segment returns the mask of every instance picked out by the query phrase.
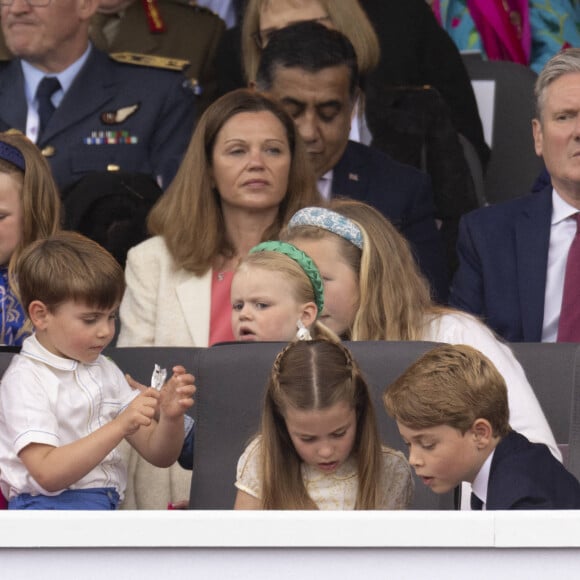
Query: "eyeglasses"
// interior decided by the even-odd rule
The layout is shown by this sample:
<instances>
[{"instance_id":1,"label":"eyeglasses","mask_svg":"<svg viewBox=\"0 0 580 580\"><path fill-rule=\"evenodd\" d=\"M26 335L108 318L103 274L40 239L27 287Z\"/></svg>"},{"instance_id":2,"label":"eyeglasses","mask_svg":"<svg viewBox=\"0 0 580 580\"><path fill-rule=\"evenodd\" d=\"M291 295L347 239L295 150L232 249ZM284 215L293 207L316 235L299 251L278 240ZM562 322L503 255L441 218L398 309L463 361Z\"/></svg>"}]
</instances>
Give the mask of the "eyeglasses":
<instances>
[{"instance_id":1,"label":"eyeglasses","mask_svg":"<svg viewBox=\"0 0 580 580\"><path fill-rule=\"evenodd\" d=\"M25 0L29 6L34 7L44 7L49 5L51 1L52 0ZM14 2L14 0L0 0L0 6L11 6Z\"/></svg>"},{"instance_id":2,"label":"eyeglasses","mask_svg":"<svg viewBox=\"0 0 580 580\"><path fill-rule=\"evenodd\" d=\"M267 29L259 30L255 32L251 35L257 46L260 50L264 49L270 40L273 34L281 29L278 28L269 28ZM285 26L288 26L302 22L314 22L323 23L331 20L330 16L326 16L313 19L294 21L290 22ZM1 4L7 0L0 0ZM10 4L12 0L9 1Z\"/></svg>"}]
</instances>

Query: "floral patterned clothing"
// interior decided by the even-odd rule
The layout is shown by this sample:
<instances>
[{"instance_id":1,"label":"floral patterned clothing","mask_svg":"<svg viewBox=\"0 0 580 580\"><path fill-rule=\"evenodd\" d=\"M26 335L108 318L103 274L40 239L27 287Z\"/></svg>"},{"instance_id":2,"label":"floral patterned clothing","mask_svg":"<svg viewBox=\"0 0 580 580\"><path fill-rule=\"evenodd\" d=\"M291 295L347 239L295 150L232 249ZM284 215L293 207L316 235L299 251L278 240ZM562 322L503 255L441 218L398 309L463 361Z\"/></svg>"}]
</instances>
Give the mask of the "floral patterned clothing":
<instances>
[{"instance_id":1,"label":"floral patterned clothing","mask_svg":"<svg viewBox=\"0 0 580 580\"><path fill-rule=\"evenodd\" d=\"M580 47L580 0L486 0L431 0L431 6L441 26L446 30L460 50L479 50L490 59L504 59L529 65L534 71L539 72L550 58L560 50L570 47Z\"/></svg>"},{"instance_id":2,"label":"floral patterned clothing","mask_svg":"<svg viewBox=\"0 0 580 580\"><path fill-rule=\"evenodd\" d=\"M21 346L23 341L31 333L23 327L26 319L22 308L19 302L9 286L8 279L8 267L0 267L0 345Z\"/></svg>"}]
</instances>

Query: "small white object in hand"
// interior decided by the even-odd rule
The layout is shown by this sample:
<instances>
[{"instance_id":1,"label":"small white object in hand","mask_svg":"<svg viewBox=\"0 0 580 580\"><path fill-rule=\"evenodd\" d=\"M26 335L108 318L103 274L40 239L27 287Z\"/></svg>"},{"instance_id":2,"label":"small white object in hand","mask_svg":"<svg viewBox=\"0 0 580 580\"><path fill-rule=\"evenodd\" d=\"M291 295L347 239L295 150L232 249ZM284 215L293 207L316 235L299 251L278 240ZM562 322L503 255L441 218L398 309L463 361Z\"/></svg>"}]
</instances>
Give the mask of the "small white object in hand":
<instances>
[{"instance_id":1,"label":"small white object in hand","mask_svg":"<svg viewBox=\"0 0 580 580\"><path fill-rule=\"evenodd\" d=\"M159 391L165 383L167 375L167 369L161 368L159 364L155 364L151 379L151 387Z\"/></svg>"}]
</instances>

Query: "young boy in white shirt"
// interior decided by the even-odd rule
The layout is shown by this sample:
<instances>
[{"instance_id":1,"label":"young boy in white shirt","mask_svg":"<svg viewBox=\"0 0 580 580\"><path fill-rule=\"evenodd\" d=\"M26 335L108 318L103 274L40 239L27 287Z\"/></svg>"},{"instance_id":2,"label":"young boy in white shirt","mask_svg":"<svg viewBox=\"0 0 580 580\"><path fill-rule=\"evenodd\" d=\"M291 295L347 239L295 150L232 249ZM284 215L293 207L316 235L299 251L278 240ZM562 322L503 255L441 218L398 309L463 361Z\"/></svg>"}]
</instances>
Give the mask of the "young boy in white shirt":
<instances>
[{"instance_id":1,"label":"young boy in white shirt","mask_svg":"<svg viewBox=\"0 0 580 580\"><path fill-rule=\"evenodd\" d=\"M31 245L23 251L14 266L13 276L23 308L34 327L34 334L25 340L20 354L14 357L0 384L0 486L12 509L115 509L123 496L126 484L126 471L116 447L125 438L152 464L165 468L175 462L181 450L184 436L184 413L193 404L194 378L181 367L175 367L173 375L161 389L132 390L120 369L101 353L114 337L116 312L125 288L123 271L114 258L98 244L74 232L61 232Z\"/></svg>"}]
</instances>

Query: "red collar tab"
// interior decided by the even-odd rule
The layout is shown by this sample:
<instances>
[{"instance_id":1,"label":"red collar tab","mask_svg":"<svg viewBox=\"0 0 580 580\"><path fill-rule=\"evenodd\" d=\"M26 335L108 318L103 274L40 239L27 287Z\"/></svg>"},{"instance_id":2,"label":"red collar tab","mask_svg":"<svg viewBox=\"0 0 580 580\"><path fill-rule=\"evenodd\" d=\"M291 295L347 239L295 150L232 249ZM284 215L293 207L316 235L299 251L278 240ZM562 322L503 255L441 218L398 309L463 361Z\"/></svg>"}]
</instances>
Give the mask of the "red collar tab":
<instances>
[{"instance_id":1,"label":"red collar tab","mask_svg":"<svg viewBox=\"0 0 580 580\"><path fill-rule=\"evenodd\" d=\"M149 24L149 29L151 33L157 33L164 32L166 29L165 24L163 20L159 11L158 6L157 0L142 0L142 4Z\"/></svg>"}]
</instances>

